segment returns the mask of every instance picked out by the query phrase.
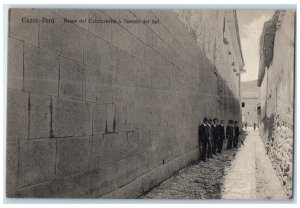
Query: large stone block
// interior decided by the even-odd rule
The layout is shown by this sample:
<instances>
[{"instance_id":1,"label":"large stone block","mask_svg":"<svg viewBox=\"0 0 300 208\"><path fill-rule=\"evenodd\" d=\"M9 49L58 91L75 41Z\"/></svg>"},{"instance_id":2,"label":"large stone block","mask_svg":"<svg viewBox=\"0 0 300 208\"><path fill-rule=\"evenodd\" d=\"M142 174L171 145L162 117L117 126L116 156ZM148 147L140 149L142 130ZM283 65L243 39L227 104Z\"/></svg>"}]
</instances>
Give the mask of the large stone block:
<instances>
[{"instance_id":1,"label":"large stone block","mask_svg":"<svg viewBox=\"0 0 300 208\"><path fill-rule=\"evenodd\" d=\"M9 11L9 36L16 38L23 41L28 44L32 44L33 45L38 46L38 40L39 24L35 23L31 24L21 22L26 20L27 17L39 18L39 16L35 9L22 9L10 8Z\"/></svg>"},{"instance_id":2,"label":"large stone block","mask_svg":"<svg viewBox=\"0 0 300 208\"><path fill-rule=\"evenodd\" d=\"M126 160L127 168L127 172L128 182L130 182L137 178L137 177L141 175L141 158L140 160L139 156L133 156L127 159Z\"/></svg>"},{"instance_id":3,"label":"large stone block","mask_svg":"<svg viewBox=\"0 0 300 208\"><path fill-rule=\"evenodd\" d=\"M88 31L100 37L109 42L111 42L111 23L100 23L93 20L96 20L100 20L98 19L105 20L110 20L110 18L103 14L101 11L97 10L91 10L89 14L89 19L90 19L93 21L89 22L88 29L90 30Z\"/></svg>"},{"instance_id":4,"label":"large stone block","mask_svg":"<svg viewBox=\"0 0 300 208\"><path fill-rule=\"evenodd\" d=\"M86 100L89 101L95 102L97 99L97 68L95 67L88 67L88 65L85 69L86 79Z\"/></svg>"},{"instance_id":5,"label":"large stone block","mask_svg":"<svg viewBox=\"0 0 300 208\"><path fill-rule=\"evenodd\" d=\"M90 168L92 169L96 169L103 165L106 161L104 159L104 151L105 153L104 144L104 136L102 135L94 135L90 140L90 160L89 158Z\"/></svg>"},{"instance_id":6,"label":"large stone block","mask_svg":"<svg viewBox=\"0 0 300 208\"><path fill-rule=\"evenodd\" d=\"M59 91L59 97L75 99L82 100L84 100L85 94L85 79L84 66L81 64L77 64L79 63L63 58L61 58L60 65L60 70Z\"/></svg>"},{"instance_id":7,"label":"large stone block","mask_svg":"<svg viewBox=\"0 0 300 208\"><path fill-rule=\"evenodd\" d=\"M86 33L84 37L84 63L91 66L95 66L99 67L104 63L109 63L111 52L110 44L103 40L93 35Z\"/></svg>"},{"instance_id":8,"label":"large stone block","mask_svg":"<svg viewBox=\"0 0 300 208\"><path fill-rule=\"evenodd\" d=\"M136 199L143 194L142 178L138 178L130 183L104 196L103 197L103 198L116 199Z\"/></svg>"},{"instance_id":9,"label":"large stone block","mask_svg":"<svg viewBox=\"0 0 300 208\"><path fill-rule=\"evenodd\" d=\"M28 110L29 96L27 92L20 91L14 90L8 90L7 97L7 140L26 139L28 138Z\"/></svg>"},{"instance_id":10,"label":"large stone block","mask_svg":"<svg viewBox=\"0 0 300 208\"><path fill-rule=\"evenodd\" d=\"M36 184L32 186L17 190L15 196L17 198L54 198L55 196L55 191L56 187L54 182L52 181L48 181L50 182L47 182Z\"/></svg>"},{"instance_id":11,"label":"large stone block","mask_svg":"<svg viewBox=\"0 0 300 208\"><path fill-rule=\"evenodd\" d=\"M117 24L113 24L112 27L112 44L122 50L130 54L132 54L132 47L134 44L134 36L132 36L129 32L124 29L119 25Z\"/></svg>"},{"instance_id":12,"label":"large stone block","mask_svg":"<svg viewBox=\"0 0 300 208\"><path fill-rule=\"evenodd\" d=\"M132 56L136 57L137 58L141 61L144 62L145 50L145 44L141 41L134 37L134 40L133 40L131 52Z\"/></svg>"},{"instance_id":13,"label":"large stone block","mask_svg":"<svg viewBox=\"0 0 300 208\"><path fill-rule=\"evenodd\" d=\"M111 132L115 132L116 120L116 116L115 118L116 111L115 104L111 103L112 104L107 104L106 107L106 132L113 133Z\"/></svg>"},{"instance_id":14,"label":"large stone block","mask_svg":"<svg viewBox=\"0 0 300 208\"><path fill-rule=\"evenodd\" d=\"M128 180L127 174L127 170L126 165L127 165L125 160L119 160L121 161L117 161L108 166L107 167L107 174L108 188L112 190L115 190L126 184L127 184Z\"/></svg>"},{"instance_id":15,"label":"large stone block","mask_svg":"<svg viewBox=\"0 0 300 208\"><path fill-rule=\"evenodd\" d=\"M73 175L57 179L55 183L56 183L56 192L55 197L62 198L89 198L90 186L90 173L88 172L86 173Z\"/></svg>"},{"instance_id":16,"label":"large stone block","mask_svg":"<svg viewBox=\"0 0 300 208\"><path fill-rule=\"evenodd\" d=\"M80 101L76 101L60 99L55 98L53 101L53 120L52 118L53 133L55 137L77 136L90 135L92 134L92 108L90 103Z\"/></svg>"},{"instance_id":17,"label":"large stone block","mask_svg":"<svg viewBox=\"0 0 300 208\"><path fill-rule=\"evenodd\" d=\"M132 73L132 78L131 78L135 86L141 86L141 68L143 63L144 62L138 59L133 57L131 60L131 68L133 75Z\"/></svg>"},{"instance_id":18,"label":"large stone block","mask_svg":"<svg viewBox=\"0 0 300 208\"><path fill-rule=\"evenodd\" d=\"M132 156L137 155L143 150L141 149L145 149L145 147L141 145L141 140L140 140L138 131L136 130L137 131L128 132L127 135L128 136L127 141L127 150L128 156Z\"/></svg>"},{"instance_id":19,"label":"large stone block","mask_svg":"<svg viewBox=\"0 0 300 208\"><path fill-rule=\"evenodd\" d=\"M120 50L117 57L116 72L116 81L115 83L122 86L131 86L134 84L132 80L134 73L131 66L131 64L132 56L125 52Z\"/></svg>"},{"instance_id":20,"label":"large stone block","mask_svg":"<svg viewBox=\"0 0 300 208\"><path fill-rule=\"evenodd\" d=\"M90 148L89 141L90 137L75 137L71 138L61 138L57 139L57 148L56 171L56 175L59 176L65 176L88 170L89 166L89 146Z\"/></svg>"},{"instance_id":21,"label":"large stone block","mask_svg":"<svg viewBox=\"0 0 300 208\"><path fill-rule=\"evenodd\" d=\"M90 181L91 179L91 193L90 191L91 198L99 198L101 197L112 190L113 187L111 186L107 186L109 185L108 180L108 176L106 167L102 167L104 168L97 169L93 171L92 170Z\"/></svg>"},{"instance_id":22,"label":"large stone block","mask_svg":"<svg viewBox=\"0 0 300 208\"><path fill-rule=\"evenodd\" d=\"M27 45L25 45L24 50L24 89L25 89L31 92L48 95L58 95L58 91L59 61L58 57L44 50Z\"/></svg>"},{"instance_id":23,"label":"large stone block","mask_svg":"<svg viewBox=\"0 0 300 208\"><path fill-rule=\"evenodd\" d=\"M19 145L20 145L19 149L19 170L18 187L22 187L41 182L50 180L55 177L55 161L56 145L56 141L52 139L40 139L42 140L25 141L21 141Z\"/></svg>"},{"instance_id":24,"label":"large stone block","mask_svg":"<svg viewBox=\"0 0 300 208\"><path fill-rule=\"evenodd\" d=\"M137 28L138 32L138 37L141 41L149 46L152 46L153 34L152 30L147 26L143 24L139 24Z\"/></svg>"},{"instance_id":25,"label":"large stone block","mask_svg":"<svg viewBox=\"0 0 300 208\"><path fill-rule=\"evenodd\" d=\"M53 18L55 23L49 24L40 24L40 30L39 28L40 33L39 37L40 47L45 48L53 52L80 62L83 62L83 54L84 34L84 30L83 30L77 26L70 23L64 23L64 19L48 11L44 11L43 14L44 17Z\"/></svg>"},{"instance_id":26,"label":"large stone block","mask_svg":"<svg viewBox=\"0 0 300 208\"><path fill-rule=\"evenodd\" d=\"M145 46L145 63L146 63L158 69L161 67L161 61L162 63L161 59L162 59L158 52L156 51L152 48L151 47Z\"/></svg>"},{"instance_id":27,"label":"large stone block","mask_svg":"<svg viewBox=\"0 0 300 208\"><path fill-rule=\"evenodd\" d=\"M8 67L7 72L8 84L8 88L22 90L23 88L23 43L20 41L9 37L8 42Z\"/></svg>"},{"instance_id":28,"label":"large stone block","mask_svg":"<svg viewBox=\"0 0 300 208\"><path fill-rule=\"evenodd\" d=\"M30 115L29 132L29 138L47 138L51 136L51 106L52 104L51 97L47 96L39 95L35 94L31 94L30 97L30 110L29 117Z\"/></svg>"},{"instance_id":29,"label":"large stone block","mask_svg":"<svg viewBox=\"0 0 300 208\"><path fill-rule=\"evenodd\" d=\"M126 117L127 119L127 114L126 112L127 106L125 102L120 102L116 104L116 115L115 117L116 121L116 125L115 130L116 132L120 132L128 130L127 127L127 122Z\"/></svg>"},{"instance_id":30,"label":"large stone block","mask_svg":"<svg viewBox=\"0 0 300 208\"><path fill-rule=\"evenodd\" d=\"M127 134L125 131L124 133L112 134L108 134L104 135L104 161L106 164L114 162L125 158L128 156L127 145Z\"/></svg>"},{"instance_id":31,"label":"large stone block","mask_svg":"<svg viewBox=\"0 0 300 208\"><path fill-rule=\"evenodd\" d=\"M105 133L106 127L106 105L100 104L97 103L94 107L93 110L93 134L101 134Z\"/></svg>"},{"instance_id":32,"label":"large stone block","mask_svg":"<svg viewBox=\"0 0 300 208\"><path fill-rule=\"evenodd\" d=\"M103 104L112 103L113 101L113 79L114 75L109 70L109 69L106 64L106 66L100 67L98 70L97 92L97 102Z\"/></svg>"},{"instance_id":33,"label":"large stone block","mask_svg":"<svg viewBox=\"0 0 300 208\"><path fill-rule=\"evenodd\" d=\"M14 192L17 186L18 170L18 142L16 141L7 141L6 152L6 193L12 192L13 190Z\"/></svg>"}]
</instances>

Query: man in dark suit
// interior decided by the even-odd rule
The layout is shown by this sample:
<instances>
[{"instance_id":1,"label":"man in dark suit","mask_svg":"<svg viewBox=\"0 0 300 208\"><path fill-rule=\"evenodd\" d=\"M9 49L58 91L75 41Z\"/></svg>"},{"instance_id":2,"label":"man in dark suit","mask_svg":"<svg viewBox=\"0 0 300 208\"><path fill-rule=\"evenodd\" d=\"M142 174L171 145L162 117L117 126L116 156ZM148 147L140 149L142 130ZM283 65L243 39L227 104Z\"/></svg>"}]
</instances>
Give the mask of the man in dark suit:
<instances>
[{"instance_id":1,"label":"man in dark suit","mask_svg":"<svg viewBox=\"0 0 300 208\"><path fill-rule=\"evenodd\" d=\"M212 146L213 144L213 139L212 124L212 119L208 119L208 125L206 126L208 134L208 141L207 145L208 147L207 158L213 158L212 154L213 152Z\"/></svg>"},{"instance_id":2,"label":"man in dark suit","mask_svg":"<svg viewBox=\"0 0 300 208\"><path fill-rule=\"evenodd\" d=\"M231 149L232 148L233 136L233 130L232 121L230 120L229 119L228 124L226 128L226 136L228 140L227 147L227 149Z\"/></svg>"},{"instance_id":3,"label":"man in dark suit","mask_svg":"<svg viewBox=\"0 0 300 208\"><path fill-rule=\"evenodd\" d=\"M215 156L216 154L217 148L218 144L217 146L219 138L218 124L218 120L219 119L215 118L213 119L213 123L211 127L212 127L213 140L212 141L212 152Z\"/></svg>"},{"instance_id":4,"label":"man in dark suit","mask_svg":"<svg viewBox=\"0 0 300 208\"><path fill-rule=\"evenodd\" d=\"M198 133L199 149L201 148L201 154L200 159L205 162L206 161L207 147L208 140L207 123L207 118L204 118L203 123L199 126Z\"/></svg>"},{"instance_id":5,"label":"man in dark suit","mask_svg":"<svg viewBox=\"0 0 300 208\"><path fill-rule=\"evenodd\" d=\"M218 126L218 133L219 137L218 144L218 153L221 153L222 151L223 146L223 142L225 138L225 131L224 120L221 120L221 124L219 125Z\"/></svg>"},{"instance_id":6,"label":"man in dark suit","mask_svg":"<svg viewBox=\"0 0 300 208\"><path fill-rule=\"evenodd\" d=\"M234 123L234 134L235 132L233 144L234 148L237 148L240 131L239 128L238 123L236 120Z\"/></svg>"}]
</instances>

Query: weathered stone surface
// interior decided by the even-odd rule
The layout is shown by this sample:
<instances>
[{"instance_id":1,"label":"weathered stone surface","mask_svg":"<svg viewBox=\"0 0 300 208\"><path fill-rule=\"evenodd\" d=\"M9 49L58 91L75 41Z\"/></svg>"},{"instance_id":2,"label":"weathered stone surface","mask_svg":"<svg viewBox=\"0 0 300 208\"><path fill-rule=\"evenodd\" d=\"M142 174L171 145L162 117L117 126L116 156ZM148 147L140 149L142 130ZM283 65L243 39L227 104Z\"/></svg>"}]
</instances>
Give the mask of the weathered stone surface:
<instances>
[{"instance_id":1,"label":"weathered stone surface","mask_svg":"<svg viewBox=\"0 0 300 208\"><path fill-rule=\"evenodd\" d=\"M93 67L88 67L88 65L85 69L86 81L85 79L86 87L86 100L89 101L95 102L97 99L97 68Z\"/></svg>"},{"instance_id":2,"label":"weathered stone surface","mask_svg":"<svg viewBox=\"0 0 300 208\"><path fill-rule=\"evenodd\" d=\"M116 122L116 118L115 116L116 112L115 105L112 103L111 105L110 103L106 105L106 131L110 133L114 132L115 130Z\"/></svg>"},{"instance_id":3,"label":"weathered stone surface","mask_svg":"<svg viewBox=\"0 0 300 208\"><path fill-rule=\"evenodd\" d=\"M57 139L57 148L56 171L56 175L59 176L65 176L77 173L82 171L87 171L89 167L89 152L90 147L89 142L89 137L77 137L72 138L61 138Z\"/></svg>"},{"instance_id":4,"label":"weathered stone surface","mask_svg":"<svg viewBox=\"0 0 300 208\"><path fill-rule=\"evenodd\" d=\"M103 154L104 159L103 160L105 164L108 164L125 158L128 157L127 144L127 134L125 131L124 133L112 134L105 134L103 143L104 145L104 156Z\"/></svg>"},{"instance_id":5,"label":"weathered stone surface","mask_svg":"<svg viewBox=\"0 0 300 208\"><path fill-rule=\"evenodd\" d=\"M50 130L51 124L51 106L52 104L51 97L47 96L32 94L30 96L30 108L29 117L30 121L29 126L29 139L34 138L47 138L51 136L51 128Z\"/></svg>"},{"instance_id":6,"label":"weathered stone surface","mask_svg":"<svg viewBox=\"0 0 300 208\"><path fill-rule=\"evenodd\" d=\"M111 23L100 23L92 21L91 21L88 26L89 32L90 32L100 37L109 42L111 42ZM110 20L110 18L104 15L101 11L97 10L91 10L89 14L89 19L93 20L97 20L101 19L102 21L105 20Z\"/></svg>"},{"instance_id":7,"label":"weathered stone surface","mask_svg":"<svg viewBox=\"0 0 300 208\"><path fill-rule=\"evenodd\" d=\"M57 180L56 181L56 192L55 197L62 198L89 198L90 186L90 175L89 173L86 173L82 174L78 174L61 178Z\"/></svg>"},{"instance_id":8,"label":"weathered stone surface","mask_svg":"<svg viewBox=\"0 0 300 208\"><path fill-rule=\"evenodd\" d=\"M15 191L16 187L17 187L18 171L18 142L16 141L7 141L6 158L6 193L8 193L14 191Z\"/></svg>"},{"instance_id":9,"label":"weathered stone surface","mask_svg":"<svg viewBox=\"0 0 300 208\"><path fill-rule=\"evenodd\" d=\"M29 96L27 92L20 91L14 90L8 90L7 97L7 140L26 139L28 138L28 108Z\"/></svg>"},{"instance_id":10,"label":"weathered stone surface","mask_svg":"<svg viewBox=\"0 0 300 208\"><path fill-rule=\"evenodd\" d=\"M112 27L112 44L117 47L126 52L130 54L132 54L132 47L134 44L134 36L132 36L129 32L124 29L119 25L117 24L113 24Z\"/></svg>"},{"instance_id":11,"label":"weathered stone surface","mask_svg":"<svg viewBox=\"0 0 300 208\"><path fill-rule=\"evenodd\" d=\"M80 28L72 24L68 23L64 23L63 17L56 16L52 13L45 12L44 16L54 18L55 23L49 24L40 24L40 30L39 28L40 33L39 40L41 47L52 51L63 56L67 57L80 62L83 62L83 53L84 35L84 31Z\"/></svg>"},{"instance_id":12,"label":"weathered stone surface","mask_svg":"<svg viewBox=\"0 0 300 208\"><path fill-rule=\"evenodd\" d=\"M85 94L85 77L84 66L73 61L67 59L61 58L60 63L60 70L59 91L59 96L65 98L84 100Z\"/></svg>"},{"instance_id":13,"label":"weathered stone surface","mask_svg":"<svg viewBox=\"0 0 300 208\"><path fill-rule=\"evenodd\" d=\"M113 190L115 190L122 186L126 184L128 180L127 177L127 170L125 160L119 160L121 161L117 161L108 166L107 167L107 177L108 189Z\"/></svg>"},{"instance_id":14,"label":"weathered stone surface","mask_svg":"<svg viewBox=\"0 0 300 208\"><path fill-rule=\"evenodd\" d=\"M9 11L9 36L16 38L25 42L26 43L38 46L38 34L39 24L35 23L31 24L25 23L22 22L22 18L27 17L27 18L32 17L36 18L35 17L39 18L39 15L37 14L35 9L22 9L10 8ZM26 19L23 20L26 21Z\"/></svg>"},{"instance_id":15,"label":"weathered stone surface","mask_svg":"<svg viewBox=\"0 0 300 208\"><path fill-rule=\"evenodd\" d=\"M104 155L105 150L104 143L104 136L102 135L94 135L90 140L90 156L89 161L91 170L92 169L96 169L104 165L106 161L105 162Z\"/></svg>"},{"instance_id":16,"label":"weathered stone surface","mask_svg":"<svg viewBox=\"0 0 300 208\"><path fill-rule=\"evenodd\" d=\"M87 135L91 135L92 131L92 108L90 104L85 102L60 99L55 98L53 101L53 116L52 121L53 129L53 133L55 137L78 136Z\"/></svg>"},{"instance_id":17,"label":"weathered stone surface","mask_svg":"<svg viewBox=\"0 0 300 208\"><path fill-rule=\"evenodd\" d=\"M85 34L84 39L84 63L91 66L95 66L99 67L104 62L109 64L110 52L111 54L110 48L110 44L105 41L101 39L96 36L89 34Z\"/></svg>"},{"instance_id":18,"label":"weathered stone surface","mask_svg":"<svg viewBox=\"0 0 300 208\"><path fill-rule=\"evenodd\" d=\"M115 83L122 86L131 86L134 84L132 80L134 74L131 65L131 59L132 59L131 55L125 52L120 50L117 55L117 57Z\"/></svg>"},{"instance_id":19,"label":"weathered stone surface","mask_svg":"<svg viewBox=\"0 0 300 208\"><path fill-rule=\"evenodd\" d=\"M141 169L141 158L140 160L139 156L133 156L126 159L127 168L127 172L128 182L130 182L137 178L137 177L141 175L140 171Z\"/></svg>"},{"instance_id":20,"label":"weathered stone surface","mask_svg":"<svg viewBox=\"0 0 300 208\"><path fill-rule=\"evenodd\" d=\"M112 188L113 187L109 186L107 178L108 178L108 173L106 167L105 165L105 167L92 171L91 176L91 198L99 198L101 197L112 190Z\"/></svg>"},{"instance_id":21,"label":"weathered stone surface","mask_svg":"<svg viewBox=\"0 0 300 208\"><path fill-rule=\"evenodd\" d=\"M23 43L20 41L13 38L8 38L8 64L7 75L8 81L7 79L8 84L8 88L22 90L23 86Z\"/></svg>"},{"instance_id":22,"label":"weathered stone surface","mask_svg":"<svg viewBox=\"0 0 300 208\"><path fill-rule=\"evenodd\" d=\"M58 95L58 81L59 61L58 57L52 54L47 51L27 45L24 45L24 89L25 89L31 92L48 95Z\"/></svg>"},{"instance_id":23,"label":"weathered stone surface","mask_svg":"<svg viewBox=\"0 0 300 208\"><path fill-rule=\"evenodd\" d=\"M152 67L159 68L161 65L161 57L158 52L156 52L153 48L149 47L146 47L145 45L145 63L146 63L152 66Z\"/></svg>"},{"instance_id":24,"label":"weathered stone surface","mask_svg":"<svg viewBox=\"0 0 300 208\"><path fill-rule=\"evenodd\" d=\"M55 161L56 145L55 140L51 139L40 139L42 140L24 141L20 141L19 164L19 170L18 187L22 187L53 179L55 176Z\"/></svg>"},{"instance_id":25,"label":"weathered stone surface","mask_svg":"<svg viewBox=\"0 0 300 208\"><path fill-rule=\"evenodd\" d=\"M105 133L106 127L106 105L98 104L96 104L93 109L93 134L101 134Z\"/></svg>"},{"instance_id":26,"label":"weathered stone surface","mask_svg":"<svg viewBox=\"0 0 300 208\"><path fill-rule=\"evenodd\" d=\"M126 121L127 123L126 119L127 115L126 114L127 104L124 102L120 102L116 104L116 128L115 126L116 132L120 132L128 130L127 128Z\"/></svg>"},{"instance_id":27,"label":"weathered stone surface","mask_svg":"<svg viewBox=\"0 0 300 208\"><path fill-rule=\"evenodd\" d=\"M100 66L100 67L98 70L97 92L97 102L103 104L112 103L113 101L113 82L114 74L110 72L108 65L106 64L109 64L105 62L105 64Z\"/></svg>"},{"instance_id":28,"label":"weathered stone surface","mask_svg":"<svg viewBox=\"0 0 300 208\"><path fill-rule=\"evenodd\" d=\"M127 152L128 156L133 156L138 155L141 151L142 153L141 148L142 150L141 140L145 138L139 138L139 134L137 130L136 131L130 132L127 133Z\"/></svg>"},{"instance_id":29,"label":"weathered stone surface","mask_svg":"<svg viewBox=\"0 0 300 208\"><path fill-rule=\"evenodd\" d=\"M55 196L55 184L53 181L49 181L49 182L40 183L23 189L18 189L20 190L16 191L15 197L18 198L54 198Z\"/></svg>"}]
</instances>

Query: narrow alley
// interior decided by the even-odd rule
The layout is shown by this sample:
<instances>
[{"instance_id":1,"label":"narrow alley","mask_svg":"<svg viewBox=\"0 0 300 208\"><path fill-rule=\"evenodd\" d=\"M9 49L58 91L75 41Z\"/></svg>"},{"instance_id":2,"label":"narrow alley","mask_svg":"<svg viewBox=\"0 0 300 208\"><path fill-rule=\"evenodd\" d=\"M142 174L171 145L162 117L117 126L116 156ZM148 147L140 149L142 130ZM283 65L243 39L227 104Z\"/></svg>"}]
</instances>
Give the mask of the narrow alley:
<instances>
[{"instance_id":1,"label":"narrow alley","mask_svg":"<svg viewBox=\"0 0 300 208\"><path fill-rule=\"evenodd\" d=\"M266 155L263 143L259 136L259 132L249 128L242 138L244 145L240 143L238 149L225 150L222 154L218 154L214 158L207 161L206 163L198 162L187 167L181 170L176 174L140 198L147 199L153 198L156 199L216 199L267 199L282 200L287 199L286 195L267 155ZM224 146L226 147L226 141Z\"/></svg>"}]
</instances>

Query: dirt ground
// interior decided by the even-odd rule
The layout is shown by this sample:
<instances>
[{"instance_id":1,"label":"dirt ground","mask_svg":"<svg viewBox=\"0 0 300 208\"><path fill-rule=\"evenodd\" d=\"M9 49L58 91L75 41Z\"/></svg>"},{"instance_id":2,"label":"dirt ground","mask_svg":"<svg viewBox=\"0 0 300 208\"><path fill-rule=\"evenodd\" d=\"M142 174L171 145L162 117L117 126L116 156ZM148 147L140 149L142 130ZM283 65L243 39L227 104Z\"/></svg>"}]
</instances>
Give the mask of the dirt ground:
<instances>
[{"instance_id":1,"label":"dirt ground","mask_svg":"<svg viewBox=\"0 0 300 208\"><path fill-rule=\"evenodd\" d=\"M162 183L160 185L141 197L143 199L208 199L221 199L222 194L221 194L225 176L225 168L230 165L235 156L238 149L234 149L226 150L227 144L227 139L224 142L223 152L213 156L214 158L206 160L206 162L198 161L183 169ZM241 143L238 144L241 146Z\"/></svg>"},{"instance_id":2,"label":"dirt ground","mask_svg":"<svg viewBox=\"0 0 300 208\"><path fill-rule=\"evenodd\" d=\"M283 189L268 157L265 152L263 143L259 135L258 130L249 129L242 134L241 138L244 142L243 146L240 141L237 149L234 148L229 150L226 149L227 143L226 139L224 143L224 151L216 155L212 159L208 159L206 162L198 161L181 170L177 173L141 197L141 199L231 199L268 200L272 199L277 200L286 200L287 196Z\"/></svg>"}]
</instances>

